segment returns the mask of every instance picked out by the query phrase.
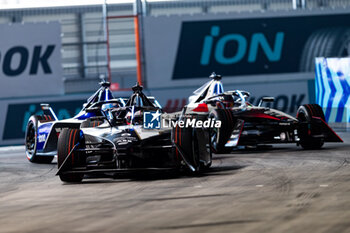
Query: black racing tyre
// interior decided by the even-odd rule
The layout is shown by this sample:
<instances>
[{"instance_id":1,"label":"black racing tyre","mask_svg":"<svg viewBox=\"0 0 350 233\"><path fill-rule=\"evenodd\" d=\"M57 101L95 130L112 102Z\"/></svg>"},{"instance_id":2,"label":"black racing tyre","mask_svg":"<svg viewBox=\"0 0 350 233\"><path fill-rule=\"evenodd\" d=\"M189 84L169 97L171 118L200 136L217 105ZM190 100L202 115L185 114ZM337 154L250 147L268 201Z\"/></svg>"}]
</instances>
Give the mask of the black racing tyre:
<instances>
[{"instance_id":1,"label":"black racing tyre","mask_svg":"<svg viewBox=\"0 0 350 233\"><path fill-rule=\"evenodd\" d=\"M317 104L306 104L301 106L300 106L297 112L297 119L302 123L308 123L306 124L301 124L298 129L298 135L300 139L299 144L305 149L318 149L322 147L324 143L324 139L322 138L316 138L311 136L319 133L319 129L311 125L311 120L312 116L322 118L320 119L325 120L325 117L322 108Z\"/></svg>"},{"instance_id":2,"label":"black racing tyre","mask_svg":"<svg viewBox=\"0 0 350 233\"><path fill-rule=\"evenodd\" d=\"M348 57L350 54L350 28L342 27L338 27L336 28L327 28L318 30L312 33L305 44L303 50L301 57L299 69L302 72L313 72L315 69L315 57Z\"/></svg>"},{"instance_id":3,"label":"black racing tyre","mask_svg":"<svg viewBox=\"0 0 350 233\"><path fill-rule=\"evenodd\" d=\"M212 149L214 153L220 154L223 153L227 153L232 149L228 148L225 148L225 145L229 139L231 137L234 126L234 121L232 112L228 109L216 109L212 111L211 111L209 115L209 118L211 118L215 120L220 120L221 122L221 127L219 128L212 128L210 133Z\"/></svg>"},{"instance_id":4,"label":"black racing tyre","mask_svg":"<svg viewBox=\"0 0 350 233\"><path fill-rule=\"evenodd\" d=\"M41 116L34 115L29 118L26 128L25 137L25 150L26 156L29 161L33 163L44 163L46 164L51 163L54 158L54 156L39 156L37 155L37 151L38 137L37 139L38 124L40 117Z\"/></svg>"},{"instance_id":5,"label":"black racing tyre","mask_svg":"<svg viewBox=\"0 0 350 233\"><path fill-rule=\"evenodd\" d=\"M209 158L210 162L208 163L203 162L205 161L199 160L199 167L200 171L204 171L209 169L211 167L212 163L212 149L209 147L208 149L207 145L211 146L210 137L210 130L208 129L200 129L197 131L193 132L194 137L197 143L195 148L197 147L198 149L197 148L200 157L203 153L209 153ZM197 118L197 120L205 121L208 119L208 115L198 115ZM197 145L199 144L199 140L201 140L202 144L201 145Z\"/></svg>"},{"instance_id":6,"label":"black racing tyre","mask_svg":"<svg viewBox=\"0 0 350 233\"><path fill-rule=\"evenodd\" d=\"M173 139L176 144L180 147L182 152L186 155L187 162L191 164L197 172L201 172L204 170L209 169L212 163L212 155L210 150L208 150L207 146L209 143L209 135L205 136L205 131L200 128L184 127L182 128L177 125L173 130ZM207 119L207 115L203 116L194 116L197 120L201 120L203 121ZM175 152L177 158L180 153L176 148ZM201 161L201 156L204 156L203 159L211 161ZM207 157L202 153L209 153L209 157Z\"/></svg>"},{"instance_id":7,"label":"black racing tyre","mask_svg":"<svg viewBox=\"0 0 350 233\"><path fill-rule=\"evenodd\" d=\"M103 122L104 124L104 118L102 117L92 117L94 118L89 118L82 122L80 127L83 128L87 128L96 127L102 124Z\"/></svg>"},{"instance_id":8,"label":"black racing tyre","mask_svg":"<svg viewBox=\"0 0 350 233\"><path fill-rule=\"evenodd\" d=\"M81 138L80 131L79 129L70 129L64 128L59 136L58 142L57 155L57 162L59 169L71 151L79 141L81 143L79 148L84 148L84 142ZM71 156L68 159L61 170L62 172L67 171L75 167L78 167L84 164L84 156L81 156L82 152L72 152ZM67 182L80 182L83 178L83 174L60 174L59 176L62 181Z\"/></svg>"},{"instance_id":9,"label":"black racing tyre","mask_svg":"<svg viewBox=\"0 0 350 233\"><path fill-rule=\"evenodd\" d=\"M312 116L316 117L320 117L321 119L325 121L325 117L322 108L317 104L306 104L301 106L300 106L297 112L297 117L299 120L306 121L310 121Z\"/></svg>"},{"instance_id":10,"label":"black racing tyre","mask_svg":"<svg viewBox=\"0 0 350 233\"><path fill-rule=\"evenodd\" d=\"M209 148L210 158L210 162L206 164L204 162L200 161L199 160L200 171L204 171L209 169L211 167L212 163L212 152L211 148Z\"/></svg>"},{"instance_id":11,"label":"black racing tyre","mask_svg":"<svg viewBox=\"0 0 350 233\"><path fill-rule=\"evenodd\" d=\"M183 127L176 126L174 134L174 140L176 144L180 147L183 152L186 156L187 154L186 159L190 160L188 161L195 169L199 170L200 163L199 162L198 145L199 144L195 142L196 139L194 135L194 129L190 127ZM176 153L179 154L179 153L176 149Z\"/></svg>"}]
</instances>

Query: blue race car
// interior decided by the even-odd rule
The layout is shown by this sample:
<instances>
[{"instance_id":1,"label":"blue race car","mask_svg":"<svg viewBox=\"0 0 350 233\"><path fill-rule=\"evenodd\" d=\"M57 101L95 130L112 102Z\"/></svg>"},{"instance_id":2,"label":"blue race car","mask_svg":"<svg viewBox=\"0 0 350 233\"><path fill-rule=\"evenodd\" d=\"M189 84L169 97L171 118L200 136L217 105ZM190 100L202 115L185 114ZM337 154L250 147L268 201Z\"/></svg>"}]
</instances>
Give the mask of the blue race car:
<instances>
[{"instance_id":1,"label":"blue race car","mask_svg":"<svg viewBox=\"0 0 350 233\"><path fill-rule=\"evenodd\" d=\"M99 121L98 118L104 118L104 110L113 107L121 107L125 105L123 98L115 99L113 96L109 88L111 83L101 81L99 90L92 95L83 106L82 110L73 118L62 120L58 120L52 108L47 104L40 104L44 115L33 115L29 118L26 129L25 138L25 150L27 159L31 162L36 163L51 163L54 157L57 153L57 143L59 135L63 128L79 128L82 122L87 119L95 119L92 121L84 121L95 125L103 121Z\"/></svg>"}]
</instances>

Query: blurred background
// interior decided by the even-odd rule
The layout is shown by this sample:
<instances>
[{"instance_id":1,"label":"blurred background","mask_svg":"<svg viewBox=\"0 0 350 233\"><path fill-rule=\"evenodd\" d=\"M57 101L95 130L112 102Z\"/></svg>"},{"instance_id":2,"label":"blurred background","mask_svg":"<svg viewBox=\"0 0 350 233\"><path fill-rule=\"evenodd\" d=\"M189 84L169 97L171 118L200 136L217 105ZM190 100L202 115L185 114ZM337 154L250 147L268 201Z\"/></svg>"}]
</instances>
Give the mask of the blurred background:
<instances>
[{"instance_id":1,"label":"blurred background","mask_svg":"<svg viewBox=\"0 0 350 233\"><path fill-rule=\"evenodd\" d=\"M250 102L257 104L262 96L275 96L275 102L270 106L294 115L298 106L307 103L315 103L315 57L348 57L350 50L350 0L174 0L170 1L142 0L87 1L0 0L0 145L22 144L26 122L30 115L40 112L39 104L43 102L50 103L60 119L71 117L79 111L86 100L98 87L98 83L103 79L110 81L115 96L129 96L130 87L138 81L145 87L147 93L156 97L168 112L179 110L186 104L188 96L196 89L206 82L211 72L222 74L225 90L242 89L251 92Z\"/></svg>"}]
</instances>

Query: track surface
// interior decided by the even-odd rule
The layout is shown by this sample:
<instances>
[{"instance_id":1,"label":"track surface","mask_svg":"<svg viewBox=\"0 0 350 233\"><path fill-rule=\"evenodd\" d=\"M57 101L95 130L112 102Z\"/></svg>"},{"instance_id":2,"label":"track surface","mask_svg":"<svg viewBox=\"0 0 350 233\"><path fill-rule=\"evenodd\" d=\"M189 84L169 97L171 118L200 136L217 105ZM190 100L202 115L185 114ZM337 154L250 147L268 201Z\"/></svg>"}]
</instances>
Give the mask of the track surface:
<instances>
[{"instance_id":1,"label":"track surface","mask_svg":"<svg viewBox=\"0 0 350 233\"><path fill-rule=\"evenodd\" d=\"M350 134L341 134L346 143L341 144L328 144L320 151L304 151L294 145L281 145L259 151L240 151L225 155L216 155L211 171L199 177L182 176L175 178L161 179L162 177L111 179L89 179L80 184L64 184L55 175L57 168L55 163L50 165L32 164L25 159L23 147L14 147L0 148L0 232L175 232L314 232L350 232Z\"/></svg>"}]
</instances>

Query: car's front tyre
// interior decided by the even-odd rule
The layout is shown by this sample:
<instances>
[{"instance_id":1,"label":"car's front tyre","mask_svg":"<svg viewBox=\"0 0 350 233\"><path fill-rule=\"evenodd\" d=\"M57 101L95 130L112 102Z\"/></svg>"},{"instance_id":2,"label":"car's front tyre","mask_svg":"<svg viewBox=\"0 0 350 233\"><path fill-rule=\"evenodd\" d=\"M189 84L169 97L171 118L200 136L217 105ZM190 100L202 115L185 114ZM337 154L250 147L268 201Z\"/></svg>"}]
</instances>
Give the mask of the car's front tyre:
<instances>
[{"instance_id":1,"label":"car's front tyre","mask_svg":"<svg viewBox=\"0 0 350 233\"><path fill-rule=\"evenodd\" d=\"M29 118L26 129L25 136L25 150L26 156L29 161L33 163L51 163L54 157L55 156L38 156L37 153L37 146L38 140L37 133L38 127L39 117L35 115L34 115Z\"/></svg>"},{"instance_id":2,"label":"car's front tyre","mask_svg":"<svg viewBox=\"0 0 350 233\"><path fill-rule=\"evenodd\" d=\"M80 144L76 147L82 148L84 143L81 137L79 129L70 129L64 128L59 136L58 142L57 153L57 163L60 170L61 174L59 174L60 179L65 182L81 182L83 178L84 174L65 174L64 171L70 171L72 168L77 167L82 164L82 158L80 153L72 151L78 143ZM68 154L69 158L67 160ZM62 164L64 166L61 168Z\"/></svg>"}]
</instances>

